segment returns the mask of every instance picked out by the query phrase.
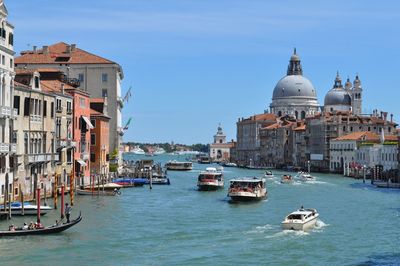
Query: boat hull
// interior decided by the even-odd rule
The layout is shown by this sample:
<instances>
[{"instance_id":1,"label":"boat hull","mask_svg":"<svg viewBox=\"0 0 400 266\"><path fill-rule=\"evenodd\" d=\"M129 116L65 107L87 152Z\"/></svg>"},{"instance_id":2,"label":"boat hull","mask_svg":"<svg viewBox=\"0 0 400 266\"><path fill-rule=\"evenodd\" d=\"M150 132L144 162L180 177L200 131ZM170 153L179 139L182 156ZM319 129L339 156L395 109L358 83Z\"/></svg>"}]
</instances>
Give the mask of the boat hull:
<instances>
[{"instance_id":1,"label":"boat hull","mask_svg":"<svg viewBox=\"0 0 400 266\"><path fill-rule=\"evenodd\" d=\"M263 191L259 193L243 192L229 192L228 195L231 199L232 201L239 202L247 202L258 201L263 200L267 198L267 192L265 191Z\"/></svg>"},{"instance_id":2,"label":"boat hull","mask_svg":"<svg viewBox=\"0 0 400 266\"><path fill-rule=\"evenodd\" d=\"M93 191L89 190L83 190L77 189L76 191L78 195L83 195L83 196L87 195L102 196L113 196L120 195L121 193L120 191L116 192L112 191L94 190Z\"/></svg>"},{"instance_id":3,"label":"boat hull","mask_svg":"<svg viewBox=\"0 0 400 266\"><path fill-rule=\"evenodd\" d=\"M313 218L303 223L299 222L285 222L287 221L282 222L282 226L284 230L291 230L302 231L307 230L314 227L316 223L318 216L317 217L313 217Z\"/></svg>"},{"instance_id":4,"label":"boat hull","mask_svg":"<svg viewBox=\"0 0 400 266\"><path fill-rule=\"evenodd\" d=\"M218 184L206 182L204 184L203 182L199 182L197 186L199 191L214 191L225 188L224 187L224 184Z\"/></svg>"}]
</instances>

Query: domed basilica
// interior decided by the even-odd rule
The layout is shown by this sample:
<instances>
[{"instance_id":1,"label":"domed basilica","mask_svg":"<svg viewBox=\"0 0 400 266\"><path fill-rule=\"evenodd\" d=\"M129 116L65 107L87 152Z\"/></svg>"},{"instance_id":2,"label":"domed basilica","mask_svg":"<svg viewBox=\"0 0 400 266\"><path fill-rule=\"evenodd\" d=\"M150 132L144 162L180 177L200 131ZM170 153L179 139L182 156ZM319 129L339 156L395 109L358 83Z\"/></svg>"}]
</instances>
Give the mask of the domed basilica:
<instances>
[{"instance_id":1,"label":"domed basilica","mask_svg":"<svg viewBox=\"0 0 400 266\"><path fill-rule=\"evenodd\" d=\"M297 119L303 119L307 116L312 116L322 110L326 112L345 111L349 111L357 115L361 114L362 100L362 93L361 82L357 75L352 85L349 79L347 79L344 89L338 72L333 87L325 97L324 106L321 107L318 102L316 90L310 80L303 76L303 72L301 62L295 48L292 56L291 56L286 76L279 80L274 89L272 101L270 108L271 112L280 117L288 115Z\"/></svg>"}]
</instances>

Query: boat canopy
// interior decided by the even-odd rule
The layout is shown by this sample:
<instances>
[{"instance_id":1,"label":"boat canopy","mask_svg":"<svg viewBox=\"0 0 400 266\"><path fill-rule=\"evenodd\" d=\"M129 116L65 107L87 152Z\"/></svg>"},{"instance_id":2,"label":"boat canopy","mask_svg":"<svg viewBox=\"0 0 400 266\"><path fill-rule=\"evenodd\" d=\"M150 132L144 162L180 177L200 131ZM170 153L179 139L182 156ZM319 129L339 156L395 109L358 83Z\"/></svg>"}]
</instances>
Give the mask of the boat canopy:
<instances>
[{"instance_id":1,"label":"boat canopy","mask_svg":"<svg viewBox=\"0 0 400 266\"><path fill-rule=\"evenodd\" d=\"M258 183L263 182L264 184L265 180L266 179L254 178L244 178L240 179L233 179L229 181L232 183Z\"/></svg>"}]
</instances>

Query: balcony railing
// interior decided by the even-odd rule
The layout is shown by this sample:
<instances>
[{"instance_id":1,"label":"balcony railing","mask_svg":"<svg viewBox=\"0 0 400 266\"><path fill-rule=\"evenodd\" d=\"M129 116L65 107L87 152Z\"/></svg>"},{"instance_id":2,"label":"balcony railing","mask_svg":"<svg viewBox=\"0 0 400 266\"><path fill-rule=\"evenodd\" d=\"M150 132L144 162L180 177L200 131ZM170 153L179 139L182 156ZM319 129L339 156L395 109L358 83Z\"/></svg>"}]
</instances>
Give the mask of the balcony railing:
<instances>
[{"instance_id":1,"label":"balcony railing","mask_svg":"<svg viewBox=\"0 0 400 266\"><path fill-rule=\"evenodd\" d=\"M0 109L0 117L7 118L11 118L16 119L18 115L18 113L17 109L12 108L7 106L1 106Z\"/></svg>"},{"instance_id":2,"label":"balcony railing","mask_svg":"<svg viewBox=\"0 0 400 266\"><path fill-rule=\"evenodd\" d=\"M63 107L61 106L56 106L56 112L58 113L62 113L63 109Z\"/></svg>"},{"instance_id":3,"label":"balcony railing","mask_svg":"<svg viewBox=\"0 0 400 266\"><path fill-rule=\"evenodd\" d=\"M43 122L42 121L42 117L39 115L31 115L30 118L30 122L39 123Z\"/></svg>"},{"instance_id":4,"label":"balcony railing","mask_svg":"<svg viewBox=\"0 0 400 266\"><path fill-rule=\"evenodd\" d=\"M30 154L26 155L26 163L37 163L53 161L57 161L59 160L59 156L58 154L54 154L48 153L46 154Z\"/></svg>"},{"instance_id":5,"label":"balcony railing","mask_svg":"<svg viewBox=\"0 0 400 266\"><path fill-rule=\"evenodd\" d=\"M6 143L0 143L0 152L3 153L9 153L10 149L10 145Z\"/></svg>"},{"instance_id":6,"label":"balcony railing","mask_svg":"<svg viewBox=\"0 0 400 266\"><path fill-rule=\"evenodd\" d=\"M90 156L88 153L81 153L81 159L84 160L89 160Z\"/></svg>"},{"instance_id":7,"label":"balcony railing","mask_svg":"<svg viewBox=\"0 0 400 266\"><path fill-rule=\"evenodd\" d=\"M73 112L74 111L70 108L71 109L67 109L66 113L67 111L67 114L72 114Z\"/></svg>"}]
</instances>

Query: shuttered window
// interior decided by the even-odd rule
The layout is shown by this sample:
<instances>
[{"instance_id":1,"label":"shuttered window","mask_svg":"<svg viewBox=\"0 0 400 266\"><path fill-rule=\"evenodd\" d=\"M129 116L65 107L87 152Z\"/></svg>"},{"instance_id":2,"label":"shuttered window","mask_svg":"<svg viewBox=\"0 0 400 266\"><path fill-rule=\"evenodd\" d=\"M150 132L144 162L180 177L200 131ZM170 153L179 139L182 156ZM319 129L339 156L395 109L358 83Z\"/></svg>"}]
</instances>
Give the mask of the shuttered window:
<instances>
[{"instance_id":1,"label":"shuttered window","mask_svg":"<svg viewBox=\"0 0 400 266\"><path fill-rule=\"evenodd\" d=\"M30 110L30 98L26 97L24 100L24 116L29 116Z\"/></svg>"}]
</instances>

